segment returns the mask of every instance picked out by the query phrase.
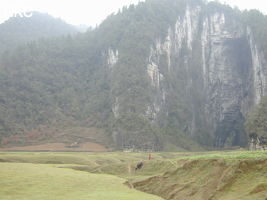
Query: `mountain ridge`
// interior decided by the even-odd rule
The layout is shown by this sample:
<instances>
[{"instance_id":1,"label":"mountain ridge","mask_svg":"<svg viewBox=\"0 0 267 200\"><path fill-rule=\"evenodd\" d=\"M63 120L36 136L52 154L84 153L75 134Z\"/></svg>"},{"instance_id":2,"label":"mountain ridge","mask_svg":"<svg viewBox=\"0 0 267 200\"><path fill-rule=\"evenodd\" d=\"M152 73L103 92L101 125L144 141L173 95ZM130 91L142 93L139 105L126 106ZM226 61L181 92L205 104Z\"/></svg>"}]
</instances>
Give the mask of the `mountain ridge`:
<instances>
[{"instance_id":1,"label":"mountain ridge","mask_svg":"<svg viewBox=\"0 0 267 200\"><path fill-rule=\"evenodd\" d=\"M4 22L0 24L0 43L1 53L5 50L11 50L19 46L32 41L37 40L41 38L53 37L57 37L70 34L75 34L79 32L77 28L73 26L68 24L61 19L55 18L46 13L42 13L34 11L31 11L25 15L20 13L15 16L11 17Z\"/></svg>"}]
</instances>

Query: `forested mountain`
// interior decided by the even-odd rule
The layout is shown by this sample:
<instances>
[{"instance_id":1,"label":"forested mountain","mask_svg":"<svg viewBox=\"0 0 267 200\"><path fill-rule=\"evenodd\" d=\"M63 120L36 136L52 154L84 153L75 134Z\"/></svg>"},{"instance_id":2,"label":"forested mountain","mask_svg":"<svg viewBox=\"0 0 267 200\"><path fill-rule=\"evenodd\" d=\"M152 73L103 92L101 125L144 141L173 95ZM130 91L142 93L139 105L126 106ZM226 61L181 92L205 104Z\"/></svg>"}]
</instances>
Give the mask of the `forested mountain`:
<instances>
[{"instance_id":1,"label":"forested mountain","mask_svg":"<svg viewBox=\"0 0 267 200\"><path fill-rule=\"evenodd\" d=\"M36 12L28 13L29 17L28 17L23 14L18 14L15 16L10 18L6 21L0 25L0 51L9 50L30 41L42 38L62 36L63 35L73 34L78 32L78 28L75 27L66 23L60 19L53 18L53 17L47 14Z\"/></svg>"},{"instance_id":2,"label":"forested mountain","mask_svg":"<svg viewBox=\"0 0 267 200\"><path fill-rule=\"evenodd\" d=\"M207 3L200 0L147 0L136 5L125 7L116 14L112 14L98 27L83 34L51 39L45 39L29 43L9 52L5 52L0 59L0 137L3 145L18 143L24 144L36 141L44 141L48 138L54 138L58 141L65 141L64 134L57 134L74 127L93 128L101 132L101 138L105 138L105 144L119 149L128 148L162 150L181 149L194 150L204 148L239 146L247 146L247 135L244 129L245 118L254 105L258 104L266 92L267 68L266 64L267 18L258 11L247 11L243 12L215 2ZM79 136L79 130L72 133Z\"/></svg>"}]
</instances>

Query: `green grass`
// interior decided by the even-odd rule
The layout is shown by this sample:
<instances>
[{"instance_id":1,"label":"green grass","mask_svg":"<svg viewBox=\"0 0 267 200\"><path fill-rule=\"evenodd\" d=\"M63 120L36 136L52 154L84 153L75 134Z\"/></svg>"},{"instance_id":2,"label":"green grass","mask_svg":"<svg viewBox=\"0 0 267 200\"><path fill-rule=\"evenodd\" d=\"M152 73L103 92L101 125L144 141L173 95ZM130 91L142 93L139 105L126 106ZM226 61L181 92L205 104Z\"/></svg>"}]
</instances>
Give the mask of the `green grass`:
<instances>
[{"instance_id":1,"label":"green grass","mask_svg":"<svg viewBox=\"0 0 267 200\"><path fill-rule=\"evenodd\" d=\"M162 198L151 195L129 188L123 184L125 181L124 179L109 175L86 173L88 172L77 171L70 169L58 168L52 165L35 164L25 163L0 163L0 199L7 200L75 200L136 200L140 199L147 200L159 200Z\"/></svg>"},{"instance_id":2,"label":"green grass","mask_svg":"<svg viewBox=\"0 0 267 200\"><path fill-rule=\"evenodd\" d=\"M183 199L196 199L200 200L208 191L212 194L212 189L221 188L221 192L219 191L215 192L216 199L231 200L233 196L236 199L247 199L252 198L261 200L267 193L267 176L266 178L267 151L257 151L253 152L245 151L227 151L223 152L186 152L174 153L170 152L152 153L153 160L147 161L148 153L125 153L119 152L97 153L78 153L28 152L0 152L0 200L54 200L116 200L139 200L162 199L157 196L147 194L150 193L165 197L184 187L181 192L174 195L184 197L189 194L193 195ZM145 191L143 192L129 188L124 184L127 181L133 183L143 182L147 184L136 188ZM142 170L135 172L133 167L141 160L146 160ZM165 177L161 181L160 177Z\"/></svg>"},{"instance_id":3,"label":"green grass","mask_svg":"<svg viewBox=\"0 0 267 200\"><path fill-rule=\"evenodd\" d=\"M191 154L190 153L187 155L179 157L182 159L221 159L219 158L226 159L266 159L267 157L267 151L230 151L226 152L206 152Z\"/></svg>"}]
</instances>

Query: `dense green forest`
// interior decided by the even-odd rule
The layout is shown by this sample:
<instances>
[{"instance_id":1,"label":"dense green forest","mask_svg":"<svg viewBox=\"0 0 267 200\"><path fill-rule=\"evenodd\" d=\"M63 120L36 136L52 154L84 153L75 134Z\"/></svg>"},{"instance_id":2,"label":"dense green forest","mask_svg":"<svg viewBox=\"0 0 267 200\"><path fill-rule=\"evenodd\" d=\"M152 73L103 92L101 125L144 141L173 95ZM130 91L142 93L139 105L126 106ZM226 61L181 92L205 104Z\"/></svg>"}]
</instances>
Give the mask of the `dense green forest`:
<instances>
[{"instance_id":1,"label":"dense green forest","mask_svg":"<svg viewBox=\"0 0 267 200\"><path fill-rule=\"evenodd\" d=\"M267 99L265 96L260 103L259 105L255 106L255 108L250 112L248 116L245 124L246 130L248 134L255 133L259 136L262 136L267 137Z\"/></svg>"},{"instance_id":2,"label":"dense green forest","mask_svg":"<svg viewBox=\"0 0 267 200\"><path fill-rule=\"evenodd\" d=\"M4 53L1 59L1 113L2 137L11 134L21 134L42 124L56 124L67 123L85 126L94 126L105 129L111 135L114 126L119 126L130 135L135 131L140 136L153 139L159 130L144 117L139 115L138 111L143 111L146 101L149 97L148 89L149 85L144 72L143 64L149 52L149 46L155 37L163 37L169 25L175 22L176 16L184 10L180 3L176 1L168 1L168 3L161 1L148 1L137 6L124 7L117 15L111 15L97 28L82 35L61 37L56 39L42 39L17 48L15 51ZM102 59L107 50L115 45L121 52L119 62L112 73L108 70L106 61ZM112 112L112 97L122 94L124 106L122 115L118 119L114 119ZM140 142L145 138L140 137Z\"/></svg>"}]
</instances>

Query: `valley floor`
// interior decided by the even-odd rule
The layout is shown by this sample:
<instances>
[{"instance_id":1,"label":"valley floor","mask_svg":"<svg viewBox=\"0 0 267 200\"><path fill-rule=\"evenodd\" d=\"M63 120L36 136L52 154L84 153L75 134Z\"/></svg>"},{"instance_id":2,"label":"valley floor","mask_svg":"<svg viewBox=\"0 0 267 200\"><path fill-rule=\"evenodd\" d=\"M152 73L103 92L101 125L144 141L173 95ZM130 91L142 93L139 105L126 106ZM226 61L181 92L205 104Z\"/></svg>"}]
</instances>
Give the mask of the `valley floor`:
<instances>
[{"instance_id":1,"label":"valley floor","mask_svg":"<svg viewBox=\"0 0 267 200\"><path fill-rule=\"evenodd\" d=\"M267 197L267 151L248 152L246 151L231 151L227 152L171 153L152 153L152 160L148 160L148 153L124 153L120 152L104 153L87 153L25 152L0 152L0 199L11 200L83 200L151 200L175 199L192 200L252 200L265 200ZM141 170L135 171L134 168L137 162L144 160L144 165Z\"/></svg>"}]
</instances>

